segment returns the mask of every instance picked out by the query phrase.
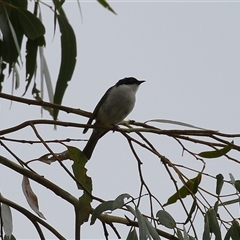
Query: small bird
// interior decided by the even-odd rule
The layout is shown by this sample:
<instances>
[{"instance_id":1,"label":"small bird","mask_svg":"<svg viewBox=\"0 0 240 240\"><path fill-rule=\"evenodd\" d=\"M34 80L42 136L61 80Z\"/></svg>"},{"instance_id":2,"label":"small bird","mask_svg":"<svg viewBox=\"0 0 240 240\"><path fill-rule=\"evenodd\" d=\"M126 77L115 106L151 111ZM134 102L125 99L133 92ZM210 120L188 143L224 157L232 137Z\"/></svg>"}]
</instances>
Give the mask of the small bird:
<instances>
[{"instance_id":1,"label":"small bird","mask_svg":"<svg viewBox=\"0 0 240 240\"><path fill-rule=\"evenodd\" d=\"M139 85L146 81L142 80L138 80L133 77L127 77L120 80L113 86L109 88L100 100L94 110L92 115L86 124L91 124L95 118L94 126L114 126L122 121L132 110L135 104L135 95L138 89ZM83 152L88 159L90 159L94 149L99 139L105 135L109 130L99 128L95 128L92 133L83 151ZM83 131L83 133L87 133L88 127L86 127Z\"/></svg>"}]
</instances>

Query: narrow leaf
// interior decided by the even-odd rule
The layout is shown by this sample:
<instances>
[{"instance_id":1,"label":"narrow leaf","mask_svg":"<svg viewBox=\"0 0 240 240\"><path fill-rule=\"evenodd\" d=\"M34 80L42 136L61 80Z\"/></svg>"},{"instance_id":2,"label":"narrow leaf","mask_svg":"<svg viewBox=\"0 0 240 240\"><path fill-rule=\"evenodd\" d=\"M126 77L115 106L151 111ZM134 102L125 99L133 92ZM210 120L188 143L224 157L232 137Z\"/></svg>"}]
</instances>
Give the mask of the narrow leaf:
<instances>
[{"instance_id":1,"label":"narrow leaf","mask_svg":"<svg viewBox=\"0 0 240 240\"><path fill-rule=\"evenodd\" d=\"M194 212L196 208L197 204L196 198L195 200L194 198L192 206L189 213L187 218L184 224L187 224L190 220L192 216L192 215Z\"/></svg>"},{"instance_id":2,"label":"narrow leaf","mask_svg":"<svg viewBox=\"0 0 240 240\"><path fill-rule=\"evenodd\" d=\"M218 174L216 177L217 181L216 190L216 194L219 195L220 195L220 194L224 181L223 182L224 178L222 174Z\"/></svg>"},{"instance_id":3,"label":"narrow leaf","mask_svg":"<svg viewBox=\"0 0 240 240\"><path fill-rule=\"evenodd\" d=\"M33 40L38 38L44 35L45 33L45 28L41 21L33 14L27 10L22 9L18 9L18 18L21 25L24 31L24 33L29 39Z\"/></svg>"},{"instance_id":4,"label":"narrow leaf","mask_svg":"<svg viewBox=\"0 0 240 240\"><path fill-rule=\"evenodd\" d=\"M236 180L234 183L234 185L237 191L240 192L240 180Z\"/></svg>"},{"instance_id":5,"label":"narrow leaf","mask_svg":"<svg viewBox=\"0 0 240 240\"><path fill-rule=\"evenodd\" d=\"M87 175L87 170L85 167L86 161L87 163L87 159L85 156L78 148L71 146L67 146L69 154L70 159L74 161L72 167L74 175L76 178L81 184L81 185L77 183L78 188L81 189L83 185L91 194L92 190L92 181L90 177L88 176Z\"/></svg>"},{"instance_id":6,"label":"narrow leaf","mask_svg":"<svg viewBox=\"0 0 240 240\"><path fill-rule=\"evenodd\" d=\"M4 232L8 238L10 238L12 234L13 230L13 228L12 215L11 210L9 206L5 204L2 204L1 207L1 215L3 227Z\"/></svg>"},{"instance_id":7,"label":"narrow leaf","mask_svg":"<svg viewBox=\"0 0 240 240\"><path fill-rule=\"evenodd\" d=\"M232 185L233 184L235 183L235 179L233 175L230 173L229 174Z\"/></svg>"},{"instance_id":8,"label":"narrow leaf","mask_svg":"<svg viewBox=\"0 0 240 240\"><path fill-rule=\"evenodd\" d=\"M123 194L119 195L114 201L112 206L112 210L114 210L118 208L121 208L125 203L124 204L124 199L126 198L128 199L132 197L128 194L126 193Z\"/></svg>"},{"instance_id":9,"label":"narrow leaf","mask_svg":"<svg viewBox=\"0 0 240 240\"><path fill-rule=\"evenodd\" d=\"M177 125L186 127L193 128L201 130L208 130L203 128L202 128L186 123L178 121L169 120L165 119L151 119L153 120L149 120L144 123L152 122L163 123L164 123Z\"/></svg>"},{"instance_id":10,"label":"narrow leaf","mask_svg":"<svg viewBox=\"0 0 240 240\"><path fill-rule=\"evenodd\" d=\"M230 229L230 232L232 240L239 240L240 238L240 230L239 223L235 220L233 220L232 223L232 225Z\"/></svg>"},{"instance_id":11,"label":"narrow leaf","mask_svg":"<svg viewBox=\"0 0 240 240\"><path fill-rule=\"evenodd\" d=\"M230 145L226 145L224 148L213 151L208 151L202 152L198 154L200 157L207 158L217 158L227 154L232 148L232 144L228 144Z\"/></svg>"},{"instance_id":12,"label":"narrow leaf","mask_svg":"<svg viewBox=\"0 0 240 240\"><path fill-rule=\"evenodd\" d=\"M152 239L156 240L160 240L159 234L158 234L156 230L148 220L149 219L145 218L145 223L149 233L151 235Z\"/></svg>"},{"instance_id":13,"label":"narrow leaf","mask_svg":"<svg viewBox=\"0 0 240 240\"><path fill-rule=\"evenodd\" d=\"M216 238L216 239L220 240L222 239L221 234L220 228L218 222L216 212L215 213L214 209L210 208L207 212L206 214L207 214L209 221L210 228L212 232L213 232Z\"/></svg>"},{"instance_id":14,"label":"narrow leaf","mask_svg":"<svg viewBox=\"0 0 240 240\"><path fill-rule=\"evenodd\" d=\"M100 204L95 208L92 214L90 225L93 225L94 224L96 220L100 215L101 214L106 211L112 211L112 208L114 201L112 200L108 201L107 201Z\"/></svg>"},{"instance_id":15,"label":"narrow leaf","mask_svg":"<svg viewBox=\"0 0 240 240\"><path fill-rule=\"evenodd\" d=\"M92 200L90 196L85 192L84 192L82 196L79 199L79 209L78 207L79 214L78 214L80 225L84 224L83 223L88 221L92 208L91 209L91 204L90 204Z\"/></svg>"},{"instance_id":16,"label":"narrow leaf","mask_svg":"<svg viewBox=\"0 0 240 240\"><path fill-rule=\"evenodd\" d=\"M209 219L207 214L206 213L204 220L205 218L204 229L202 240L211 240L210 231Z\"/></svg>"},{"instance_id":17,"label":"narrow leaf","mask_svg":"<svg viewBox=\"0 0 240 240\"><path fill-rule=\"evenodd\" d=\"M176 223L175 221L169 213L164 210L159 210L156 215L157 218L160 224L161 224L168 228L172 229L176 227Z\"/></svg>"},{"instance_id":18,"label":"narrow leaf","mask_svg":"<svg viewBox=\"0 0 240 240\"><path fill-rule=\"evenodd\" d=\"M102 6L112 12L112 13L117 14L115 12L107 2L108 1L102 0L97 0Z\"/></svg>"},{"instance_id":19,"label":"narrow leaf","mask_svg":"<svg viewBox=\"0 0 240 240\"><path fill-rule=\"evenodd\" d=\"M139 238L142 240L146 240L151 237L150 236L146 225L145 218L141 213L137 207L136 205L135 207L135 211L139 226Z\"/></svg>"},{"instance_id":20,"label":"narrow leaf","mask_svg":"<svg viewBox=\"0 0 240 240\"><path fill-rule=\"evenodd\" d=\"M185 185L183 186L174 194L168 199L167 203L164 204L164 206L169 205L174 203L180 198L184 198L192 193L195 194L197 191L199 185L201 181L201 173L199 173L196 177L187 181L186 186Z\"/></svg>"},{"instance_id":21,"label":"narrow leaf","mask_svg":"<svg viewBox=\"0 0 240 240\"><path fill-rule=\"evenodd\" d=\"M137 233L135 228L131 231L130 231L126 239L127 240L138 240L138 238Z\"/></svg>"},{"instance_id":22,"label":"narrow leaf","mask_svg":"<svg viewBox=\"0 0 240 240\"><path fill-rule=\"evenodd\" d=\"M240 198L235 199L231 200L225 202L219 203L218 206L224 206L233 204L238 203L240 202Z\"/></svg>"},{"instance_id":23,"label":"narrow leaf","mask_svg":"<svg viewBox=\"0 0 240 240\"><path fill-rule=\"evenodd\" d=\"M46 219L42 213L39 210L38 200L36 195L35 194L32 189L28 178L24 176L23 175L22 185L22 189L27 201L29 205L36 214L40 217L44 219Z\"/></svg>"},{"instance_id":24,"label":"narrow leaf","mask_svg":"<svg viewBox=\"0 0 240 240\"><path fill-rule=\"evenodd\" d=\"M177 236L180 240L184 240L183 236L181 231L177 228Z\"/></svg>"},{"instance_id":25,"label":"narrow leaf","mask_svg":"<svg viewBox=\"0 0 240 240\"><path fill-rule=\"evenodd\" d=\"M184 226L183 226L184 240L189 240L189 237Z\"/></svg>"},{"instance_id":26,"label":"narrow leaf","mask_svg":"<svg viewBox=\"0 0 240 240\"><path fill-rule=\"evenodd\" d=\"M63 103L62 102L63 96L66 90L68 83L71 79L72 75L73 74L76 62L76 56L77 52L76 47L76 40L74 32L71 26L65 17L61 15L58 15L57 18L61 34L61 64L59 73L56 86L54 97L54 103L59 104ZM54 120L57 120L58 113L58 109L54 109Z\"/></svg>"}]
</instances>

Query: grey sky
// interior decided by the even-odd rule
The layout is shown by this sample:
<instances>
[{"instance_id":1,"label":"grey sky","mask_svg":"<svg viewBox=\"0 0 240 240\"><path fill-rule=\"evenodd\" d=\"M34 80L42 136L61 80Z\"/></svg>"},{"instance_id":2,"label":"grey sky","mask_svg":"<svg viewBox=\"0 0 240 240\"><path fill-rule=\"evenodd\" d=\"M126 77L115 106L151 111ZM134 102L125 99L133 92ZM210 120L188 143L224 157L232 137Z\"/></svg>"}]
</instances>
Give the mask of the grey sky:
<instances>
[{"instance_id":1,"label":"grey sky","mask_svg":"<svg viewBox=\"0 0 240 240\"><path fill-rule=\"evenodd\" d=\"M78 48L77 66L64 98L63 104L82 109L92 111L106 89L125 76L133 76L147 81L139 87L135 108L128 118L143 121L158 118L186 122L200 127L234 133L239 132L240 126L238 105L240 88L239 78L240 74L240 2L137 2L109 2L118 15L114 15L101 7L98 3L85 1L81 3L83 18L82 22L76 2L65 2L66 14L76 33ZM108 200L113 199L120 194L126 192L136 197L139 190L139 180L136 162L125 139L118 133L108 133L99 143L88 166L88 172L94 183L94 195ZM73 209L48 191L32 183L34 189L39 198L40 209L49 222L69 238L73 237ZM146 180L156 196L164 203L174 191L173 185L158 159L145 151L137 148L143 161ZM10 111L8 102L0 100L1 129L13 126L23 121L41 117L39 109L14 103ZM29 208L21 191L21 177L2 167L0 171L0 188L3 195ZM198 164L186 155L181 156L181 148L174 142L165 137L150 136L150 138L162 154L168 156L172 161L198 168ZM57 163L50 166L34 162L33 167L45 176L51 179L77 196L81 194ZM59 46L50 29L47 33L48 44L45 53L51 72L52 79L56 80L59 61ZM82 129L59 128L55 132L51 127L37 126L42 136L49 139L66 138L86 138L90 135L82 135ZM14 233L17 238L37 237L34 229L25 218L16 213L14 217ZM216 165L216 160L211 161L207 170L214 175L222 171L226 179L230 171L238 178L239 172L235 165L222 161ZM24 161L43 155L47 151L42 147L25 145L20 148L13 145L14 149ZM100 224L89 227L88 223L83 226L82 238L103 238L103 232ZM87 119L61 113L59 117L62 120L86 123ZM35 137L30 129L26 129L15 135L20 138L27 136L30 140ZM176 213L171 205L168 209L178 221L182 220L180 211ZM49 17L51 13L43 10L43 19L51 25L53 20ZM8 85L3 87L3 92L10 92L11 87L10 80ZM148 212L147 200L143 200L142 210ZM65 149L55 145L52 149L57 152ZM162 124L161 129L177 127ZM75 143L82 149L85 143ZM204 224L199 221L199 233ZM110 230L110 237L115 238L114 233ZM214 183L208 183L214 191ZM66 162L66 166L71 166L71 162ZM15 93L21 96L22 90ZM44 117L48 118L48 114L44 112ZM6 187L6 178L10 185ZM117 226L118 230L126 228ZM21 90L25 89L22 83ZM190 177L195 175L189 172Z\"/></svg>"}]
</instances>

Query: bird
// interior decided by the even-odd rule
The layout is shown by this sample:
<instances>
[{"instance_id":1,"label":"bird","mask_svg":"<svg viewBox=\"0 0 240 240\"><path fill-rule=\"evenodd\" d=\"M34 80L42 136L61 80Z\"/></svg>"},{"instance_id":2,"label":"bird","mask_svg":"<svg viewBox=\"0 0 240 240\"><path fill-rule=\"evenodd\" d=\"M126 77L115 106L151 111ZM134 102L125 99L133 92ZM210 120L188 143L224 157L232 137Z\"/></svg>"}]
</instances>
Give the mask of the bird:
<instances>
[{"instance_id":1,"label":"bird","mask_svg":"<svg viewBox=\"0 0 240 240\"><path fill-rule=\"evenodd\" d=\"M102 126L106 127L115 126L119 123L124 120L133 109L135 104L135 99L136 101L135 95L139 87L145 80L138 80L133 77L125 77L117 82L117 83L108 89L98 103L95 108L92 114L87 123L87 124L91 124L95 118L94 126ZM99 139L105 135L109 130L102 128L94 128L92 133L86 145L82 151L88 159L90 159L97 143ZM87 127L83 129L83 133L87 132L89 128Z\"/></svg>"}]
</instances>

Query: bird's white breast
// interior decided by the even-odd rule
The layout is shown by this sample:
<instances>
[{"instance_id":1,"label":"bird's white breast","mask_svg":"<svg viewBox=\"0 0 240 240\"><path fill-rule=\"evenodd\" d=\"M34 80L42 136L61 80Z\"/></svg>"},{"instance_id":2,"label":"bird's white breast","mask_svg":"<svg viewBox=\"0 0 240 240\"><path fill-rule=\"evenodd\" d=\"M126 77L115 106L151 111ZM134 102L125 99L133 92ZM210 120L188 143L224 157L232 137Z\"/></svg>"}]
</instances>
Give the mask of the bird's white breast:
<instances>
[{"instance_id":1,"label":"bird's white breast","mask_svg":"<svg viewBox=\"0 0 240 240\"><path fill-rule=\"evenodd\" d=\"M110 125L117 124L123 120L132 110L135 104L135 94L138 88L138 85L133 84L131 85L123 85L115 86L112 88L104 102L100 108L97 115L96 120L100 123L104 125Z\"/></svg>"}]
</instances>

